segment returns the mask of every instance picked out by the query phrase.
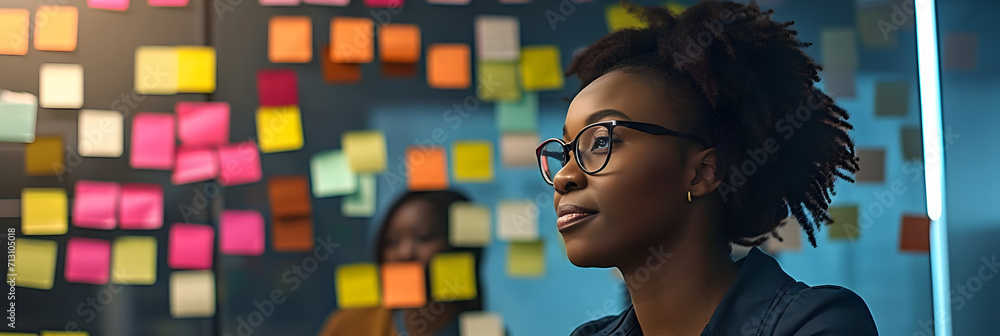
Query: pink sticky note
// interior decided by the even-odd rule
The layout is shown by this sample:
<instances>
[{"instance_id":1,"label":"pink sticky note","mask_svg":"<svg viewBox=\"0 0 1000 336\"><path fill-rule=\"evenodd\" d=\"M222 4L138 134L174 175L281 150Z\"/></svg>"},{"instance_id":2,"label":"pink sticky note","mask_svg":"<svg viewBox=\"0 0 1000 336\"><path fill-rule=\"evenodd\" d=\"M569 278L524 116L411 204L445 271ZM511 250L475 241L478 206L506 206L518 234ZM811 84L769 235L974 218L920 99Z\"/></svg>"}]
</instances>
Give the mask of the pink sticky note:
<instances>
[{"instance_id":1,"label":"pink sticky note","mask_svg":"<svg viewBox=\"0 0 1000 336\"><path fill-rule=\"evenodd\" d=\"M259 4L263 6L296 6L300 4L300 0L259 0Z\"/></svg>"},{"instance_id":2,"label":"pink sticky note","mask_svg":"<svg viewBox=\"0 0 1000 336\"><path fill-rule=\"evenodd\" d=\"M220 217L220 250L222 254L233 255L260 255L263 253L265 244L264 231L264 221L262 216L258 211L252 210L224 210Z\"/></svg>"},{"instance_id":3,"label":"pink sticky note","mask_svg":"<svg viewBox=\"0 0 1000 336\"><path fill-rule=\"evenodd\" d=\"M259 100L260 106L270 107L273 106L285 106L298 105L298 94L297 77L295 71L291 69L263 69L258 71L257 78Z\"/></svg>"},{"instance_id":4,"label":"pink sticky note","mask_svg":"<svg viewBox=\"0 0 1000 336\"><path fill-rule=\"evenodd\" d=\"M148 5L156 7L183 7L188 6L189 0L148 0Z\"/></svg>"},{"instance_id":5,"label":"pink sticky note","mask_svg":"<svg viewBox=\"0 0 1000 336\"><path fill-rule=\"evenodd\" d=\"M179 185L201 181L209 180L218 176L219 170L219 163L214 149L210 148L194 148L182 147L177 150L177 157L171 180L174 185Z\"/></svg>"},{"instance_id":6,"label":"pink sticky note","mask_svg":"<svg viewBox=\"0 0 1000 336\"><path fill-rule=\"evenodd\" d=\"M262 177L262 172L259 149L254 141L245 141L218 148L218 154L221 172L219 177L220 185L227 186L252 183L260 181Z\"/></svg>"},{"instance_id":7,"label":"pink sticky note","mask_svg":"<svg viewBox=\"0 0 1000 336\"><path fill-rule=\"evenodd\" d=\"M369 7L382 8L399 8L403 6L404 0L365 0L364 2L365 6Z\"/></svg>"},{"instance_id":8,"label":"pink sticky note","mask_svg":"<svg viewBox=\"0 0 1000 336\"><path fill-rule=\"evenodd\" d=\"M171 268L180 269L210 269L212 266L214 230L211 226L207 225L180 223L176 223L171 226L169 232L168 263Z\"/></svg>"},{"instance_id":9,"label":"pink sticky note","mask_svg":"<svg viewBox=\"0 0 1000 336\"><path fill-rule=\"evenodd\" d=\"M225 102L178 102L175 106L178 122L178 136L182 145L190 147L216 147L225 145L229 142L230 120L230 105Z\"/></svg>"},{"instance_id":10,"label":"pink sticky note","mask_svg":"<svg viewBox=\"0 0 1000 336\"><path fill-rule=\"evenodd\" d=\"M350 0L303 0L304 3L309 4L317 5L340 6L345 6L349 5Z\"/></svg>"},{"instance_id":11,"label":"pink sticky note","mask_svg":"<svg viewBox=\"0 0 1000 336\"><path fill-rule=\"evenodd\" d=\"M164 198L162 186L156 184L134 183L127 183L121 185L121 192L119 210L120 229L133 230L150 230L162 228L164 205Z\"/></svg>"},{"instance_id":12,"label":"pink sticky note","mask_svg":"<svg viewBox=\"0 0 1000 336\"><path fill-rule=\"evenodd\" d=\"M111 248L110 242L105 240L75 237L71 237L67 244L65 274L66 281L71 282L93 284L105 284L109 281L110 270Z\"/></svg>"},{"instance_id":13,"label":"pink sticky note","mask_svg":"<svg viewBox=\"0 0 1000 336\"><path fill-rule=\"evenodd\" d=\"M138 169L155 169L168 170L172 168L174 163L175 150L174 115L167 113L140 112L134 117L132 126L130 152L130 167Z\"/></svg>"},{"instance_id":14,"label":"pink sticky note","mask_svg":"<svg viewBox=\"0 0 1000 336\"><path fill-rule=\"evenodd\" d=\"M119 11L123 11L127 10L129 6L130 0L87 0L88 7L96 9L114 10Z\"/></svg>"},{"instance_id":15,"label":"pink sticky note","mask_svg":"<svg viewBox=\"0 0 1000 336\"><path fill-rule=\"evenodd\" d=\"M95 229L110 230L116 228L116 213L120 188L119 183L90 181L81 180L76 183L74 195L73 208L71 217L74 225L78 227Z\"/></svg>"}]
</instances>

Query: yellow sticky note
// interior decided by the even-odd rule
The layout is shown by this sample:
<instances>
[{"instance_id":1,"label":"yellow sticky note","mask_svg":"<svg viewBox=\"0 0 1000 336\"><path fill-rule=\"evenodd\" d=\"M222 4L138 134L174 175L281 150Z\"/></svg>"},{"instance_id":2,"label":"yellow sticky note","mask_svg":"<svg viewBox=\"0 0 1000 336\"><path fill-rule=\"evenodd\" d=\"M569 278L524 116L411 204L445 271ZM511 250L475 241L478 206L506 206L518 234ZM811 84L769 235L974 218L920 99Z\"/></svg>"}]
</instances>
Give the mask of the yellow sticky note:
<instances>
[{"instance_id":1,"label":"yellow sticky note","mask_svg":"<svg viewBox=\"0 0 1000 336\"><path fill-rule=\"evenodd\" d=\"M29 176L50 176L57 175L63 172L64 168L64 149L62 137L56 136L38 136L34 142L25 145L25 173Z\"/></svg>"},{"instance_id":2,"label":"yellow sticky note","mask_svg":"<svg viewBox=\"0 0 1000 336\"><path fill-rule=\"evenodd\" d=\"M41 336L89 336L89 332L79 331L46 331L41 331Z\"/></svg>"},{"instance_id":3,"label":"yellow sticky note","mask_svg":"<svg viewBox=\"0 0 1000 336\"><path fill-rule=\"evenodd\" d=\"M477 290L475 260L473 254L466 252L456 252L452 253L439 253L433 257L430 264L431 279L431 291L433 300L441 302L471 300L477 296Z\"/></svg>"},{"instance_id":4,"label":"yellow sticky note","mask_svg":"<svg viewBox=\"0 0 1000 336\"><path fill-rule=\"evenodd\" d=\"M542 240L530 242L510 242L508 246L507 261L507 272L510 277L539 277L544 276L545 271L544 248L544 244Z\"/></svg>"},{"instance_id":5,"label":"yellow sticky note","mask_svg":"<svg viewBox=\"0 0 1000 336\"><path fill-rule=\"evenodd\" d=\"M44 5L37 8L35 18L34 45L36 50L51 51L71 51L75 50L77 44L78 26L78 11L76 7L72 6L52 6Z\"/></svg>"},{"instance_id":6,"label":"yellow sticky note","mask_svg":"<svg viewBox=\"0 0 1000 336\"><path fill-rule=\"evenodd\" d=\"M256 114L258 140L261 152L266 153L289 151L301 149L304 144L301 116L298 106L287 106L285 107L259 107Z\"/></svg>"},{"instance_id":7,"label":"yellow sticky note","mask_svg":"<svg viewBox=\"0 0 1000 336\"><path fill-rule=\"evenodd\" d=\"M29 11L26 9L0 9L0 35L7 38L0 38L0 55L24 55L28 52Z\"/></svg>"},{"instance_id":8,"label":"yellow sticky note","mask_svg":"<svg viewBox=\"0 0 1000 336\"><path fill-rule=\"evenodd\" d=\"M22 190L21 208L22 228L22 233L26 235L61 235L67 232L68 203L66 193L64 189L54 188L26 188Z\"/></svg>"},{"instance_id":9,"label":"yellow sticky note","mask_svg":"<svg viewBox=\"0 0 1000 336\"><path fill-rule=\"evenodd\" d=\"M57 243L54 241L18 238L15 241L14 268L13 272L8 272L8 277L13 277L15 280L15 286L48 290L52 288L54 280L57 256Z\"/></svg>"},{"instance_id":10,"label":"yellow sticky note","mask_svg":"<svg viewBox=\"0 0 1000 336\"><path fill-rule=\"evenodd\" d=\"M170 308L171 316L175 318L202 317L212 317L215 313L215 296L216 298L214 273L209 270L195 270L193 271L173 271L170 276L169 293L170 291Z\"/></svg>"},{"instance_id":11,"label":"yellow sticky note","mask_svg":"<svg viewBox=\"0 0 1000 336\"><path fill-rule=\"evenodd\" d=\"M358 173L378 173L386 170L387 162L387 153L385 135L379 131L353 131L342 134L342 143L343 149L348 158L351 169Z\"/></svg>"},{"instance_id":12,"label":"yellow sticky note","mask_svg":"<svg viewBox=\"0 0 1000 336\"><path fill-rule=\"evenodd\" d=\"M134 285L150 285L155 283L156 279L156 269L157 241L155 237L147 236L123 236L115 239L112 248L112 272L111 276L114 283Z\"/></svg>"},{"instance_id":13,"label":"yellow sticky note","mask_svg":"<svg viewBox=\"0 0 1000 336\"><path fill-rule=\"evenodd\" d=\"M454 162L453 170L455 175L455 180L461 182L488 182L494 179L493 173L492 146L490 142L485 140L474 140L470 141L457 141L453 144Z\"/></svg>"},{"instance_id":14,"label":"yellow sticky note","mask_svg":"<svg viewBox=\"0 0 1000 336\"><path fill-rule=\"evenodd\" d=\"M830 239L835 240L853 240L860 237L859 218L858 206L846 206L844 207L830 207L828 211L834 222L825 230L828 230Z\"/></svg>"},{"instance_id":15,"label":"yellow sticky note","mask_svg":"<svg viewBox=\"0 0 1000 336\"><path fill-rule=\"evenodd\" d=\"M134 88L136 93L154 95L170 95L178 93L179 66L177 49L173 47L143 46L136 49L134 73Z\"/></svg>"},{"instance_id":16,"label":"yellow sticky note","mask_svg":"<svg viewBox=\"0 0 1000 336\"><path fill-rule=\"evenodd\" d=\"M339 309L344 309L366 307L378 306L380 302L378 274L378 268L373 264L365 263L343 265L337 268L335 277L336 291Z\"/></svg>"},{"instance_id":17,"label":"yellow sticky note","mask_svg":"<svg viewBox=\"0 0 1000 336\"><path fill-rule=\"evenodd\" d=\"M520 67L520 75L522 86L525 91L531 91L554 90L561 89L564 85L564 75L562 71L560 51L557 46L551 45L541 45L539 46L526 46L522 48L521 62Z\"/></svg>"},{"instance_id":18,"label":"yellow sticky note","mask_svg":"<svg viewBox=\"0 0 1000 336\"><path fill-rule=\"evenodd\" d=\"M679 14L685 11L688 7L689 6L681 4L674 2L669 2L665 5L667 9L676 14Z\"/></svg>"},{"instance_id":19,"label":"yellow sticky note","mask_svg":"<svg viewBox=\"0 0 1000 336\"><path fill-rule=\"evenodd\" d=\"M210 93L214 92L216 84L216 53L214 47L196 46L184 46L176 48L178 67L178 76L177 91L188 93Z\"/></svg>"},{"instance_id":20,"label":"yellow sticky note","mask_svg":"<svg viewBox=\"0 0 1000 336\"><path fill-rule=\"evenodd\" d=\"M491 239L490 222L491 216L489 207L467 202L455 202L449 208L449 242L451 246L462 247L480 247L488 245Z\"/></svg>"},{"instance_id":21,"label":"yellow sticky note","mask_svg":"<svg viewBox=\"0 0 1000 336\"><path fill-rule=\"evenodd\" d=\"M606 6L605 15L609 32L613 32L619 30L629 28L645 28L647 25L637 18L628 13L626 8L619 4Z\"/></svg>"}]
</instances>

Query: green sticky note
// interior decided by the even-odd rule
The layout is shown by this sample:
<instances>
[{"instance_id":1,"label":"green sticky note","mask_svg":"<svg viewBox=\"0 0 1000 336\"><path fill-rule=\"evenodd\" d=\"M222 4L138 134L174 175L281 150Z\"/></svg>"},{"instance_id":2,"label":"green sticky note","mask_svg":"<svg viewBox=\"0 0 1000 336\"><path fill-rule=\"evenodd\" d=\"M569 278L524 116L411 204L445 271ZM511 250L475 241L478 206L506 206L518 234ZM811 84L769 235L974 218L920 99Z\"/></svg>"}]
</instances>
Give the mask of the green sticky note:
<instances>
[{"instance_id":1,"label":"green sticky note","mask_svg":"<svg viewBox=\"0 0 1000 336\"><path fill-rule=\"evenodd\" d=\"M885 117L906 116L908 110L910 98L910 81L887 81L876 83L875 116Z\"/></svg>"},{"instance_id":2,"label":"green sticky note","mask_svg":"<svg viewBox=\"0 0 1000 336\"><path fill-rule=\"evenodd\" d=\"M901 144L904 160L910 160L917 161L922 160L923 156L922 137L922 129L918 126L910 126L901 128Z\"/></svg>"},{"instance_id":3,"label":"green sticky note","mask_svg":"<svg viewBox=\"0 0 1000 336\"><path fill-rule=\"evenodd\" d=\"M374 174L358 174L359 183L357 192L349 195L345 196L341 203L342 207L342 215L349 217L370 217L375 213L376 195L376 179Z\"/></svg>"},{"instance_id":4,"label":"green sticky note","mask_svg":"<svg viewBox=\"0 0 1000 336\"><path fill-rule=\"evenodd\" d=\"M518 69L516 63L500 62L480 62L478 66L477 89L477 96L484 101L519 101L521 98L521 91L518 85L517 74Z\"/></svg>"},{"instance_id":5,"label":"green sticky note","mask_svg":"<svg viewBox=\"0 0 1000 336\"><path fill-rule=\"evenodd\" d=\"M313 195L318 198L336 196L349 195L356 192L358 185L358 177L351 169L347 158L342 150L328 150L316 154L311 158L310 165Z\"/></svg>"},{"instance_id":6,"label":"green sticky note","mask_svg":"<svg viewBox=\"0 0 1000 336\"><path fill-rule=\"evenodd\" d=\"M35 137L35 128L37 117L37 104L29 104L14 102L0 100L0 142L18 142L29 143L34 141Z\"/></svg>"},{"instance_id":7,"label":"green sticky note","mask_svg":"<svg viewBox=\"0 0 1000 336\"><path fill-rule=\"evenodd\" d=\"M508 251L507 272L510 277L543 277L545 272L544 245L542 240L529 242L510 242L508 246Z\"/></svg>"},{"instance_id":8,"label":"green sticky note","mask_svg":"<svg viewBox=\"0 0 1000 336\"><path fill-rule=\"evenodd\" d=\"M14 261L13 272L8 272L8 278L14 278L15 286L48 290L53 287L56 266L57 254L57 245L55 241L17 238L14 243Z\"/></svg>"},{"instance_id":9,"label":"green sticky note","mask_svg":"<svg viewBox=\"0 0 1000 336\"><path fill-rule=\"evenodd\" d=\"M538 112L539 106L538 95L535 93L525 93L520 101L514 102L500 102L496 103L496 120L498 127L501 132L529 132L537 130L538 124Z\"/></svg>"},{"instance_id":10,"label":"green sticky note","mask_svg":"<svg viewBox=\"0 0 1000 336\"><path fill-rule=\"evenodd\" d=\"M845 207L831 207L828 211L834 222L827 228L830 240L853 240L860 237L859 218L858 206L847 206Z\"/></svg>"}]
</instances>

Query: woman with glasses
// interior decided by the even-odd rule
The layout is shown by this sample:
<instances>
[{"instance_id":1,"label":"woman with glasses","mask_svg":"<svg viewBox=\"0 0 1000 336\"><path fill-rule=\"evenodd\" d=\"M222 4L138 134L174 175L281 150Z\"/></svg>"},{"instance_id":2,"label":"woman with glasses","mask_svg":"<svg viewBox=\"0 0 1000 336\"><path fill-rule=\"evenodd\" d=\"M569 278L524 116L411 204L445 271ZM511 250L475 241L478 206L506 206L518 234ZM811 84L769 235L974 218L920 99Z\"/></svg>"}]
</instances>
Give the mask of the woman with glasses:
<instances>
[{"instance_id":1,"label":"woman with glasses","mask_svg":"<svg viewBox=\"0 0 1000 336\"><path fill-rule=\"evenodd\" d=\"M576 56L567 73L578 76L583 86L569 107L561 139L548 139L536 149L543 179L553 186L557 227L564 240L569 261L580 267L617 267L623 274L633 304L625 312L583 324L571 335L878 335L866 303L853 291L837 286L809 286L788 276L773 259L755 247L739 262L730 258L732 244L754 246L778 237L777 230L789 216L796 220L814 247L816 230L832 221L828 211L837 178L851 182L858 166L847 112L815 87L820 68L804 51L789 23L775 22L755 5L706 0L677 15L661 7L630 9L649 24L646 28L621 30L607 35Z\"/></svg>"}]
</instances>

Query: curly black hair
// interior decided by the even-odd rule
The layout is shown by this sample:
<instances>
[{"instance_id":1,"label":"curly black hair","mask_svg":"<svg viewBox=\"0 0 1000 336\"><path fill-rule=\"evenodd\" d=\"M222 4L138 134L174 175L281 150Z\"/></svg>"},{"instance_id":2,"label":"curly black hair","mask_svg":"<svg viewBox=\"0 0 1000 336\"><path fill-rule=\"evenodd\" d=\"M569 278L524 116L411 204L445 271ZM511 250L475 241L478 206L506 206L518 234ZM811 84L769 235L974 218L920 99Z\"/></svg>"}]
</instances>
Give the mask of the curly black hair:
<instances>
[{"instance_id":1,"label":"curly black hair","mask_svg":"<svg viewBox=\"0 0 1000 336\"><path fill-rule=\"evenodd\" d=\"M727 242L750 246L759 245L772 236L781 239L776 232L783 219L794 215L814 248L816 231L833 221L828 211L837 177L853 183L853 175L859 168L852 138L847 133L854 127L847 121L849 114L815 86L821 66L802 51L811 44L798 41L796 31L789 28L794 22L778 22L771 19L772 10L762 12L756 4L705 0L677 14L664 7L642 7L623 2L630 12L648 25L643 28L627 28L610 33L576 55L565 75L577 75L584 87L603 75L616 70L643 76L661 88L667 86L684 92L680 94L696 108L684 121L687 131L708 138L717 150L723 183L718 190L722 197L722 231Z\"/></svg>"}]
</instances>

